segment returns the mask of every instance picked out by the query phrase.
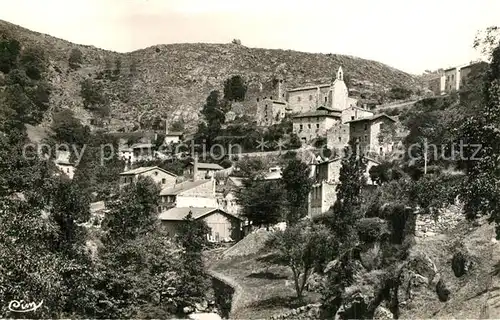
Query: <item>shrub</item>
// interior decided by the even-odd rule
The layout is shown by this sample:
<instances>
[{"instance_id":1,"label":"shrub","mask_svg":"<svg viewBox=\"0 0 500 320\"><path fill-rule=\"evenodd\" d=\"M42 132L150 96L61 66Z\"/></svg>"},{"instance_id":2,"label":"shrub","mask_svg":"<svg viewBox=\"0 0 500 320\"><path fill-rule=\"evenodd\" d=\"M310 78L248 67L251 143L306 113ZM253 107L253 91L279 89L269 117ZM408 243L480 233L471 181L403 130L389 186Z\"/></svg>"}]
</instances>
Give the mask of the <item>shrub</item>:
<instances>
[{"instance_id":1,"label":"shrub","mask_svg":"<svg viewBox=\"0 0 500 320\"><path fill-rule=\"evenodd\" d=\"M390 233L387 221L379 218L363 218L358 221L356 226L358 233L359 239L365 242L373 242L378 241L389 235Z\"/></svg>"},{"instance_id":2,"label":"shrub","mask_svg":"<svg viewBox=\"0 0 500 320\"><path fill-rule=\"evenodd\" d=\"M77 48L73 48L70 53L69 59L68 60L70 69L76 70L80 68L83 61L83 55L81 51Z\"/></svg>"}]
</instances>

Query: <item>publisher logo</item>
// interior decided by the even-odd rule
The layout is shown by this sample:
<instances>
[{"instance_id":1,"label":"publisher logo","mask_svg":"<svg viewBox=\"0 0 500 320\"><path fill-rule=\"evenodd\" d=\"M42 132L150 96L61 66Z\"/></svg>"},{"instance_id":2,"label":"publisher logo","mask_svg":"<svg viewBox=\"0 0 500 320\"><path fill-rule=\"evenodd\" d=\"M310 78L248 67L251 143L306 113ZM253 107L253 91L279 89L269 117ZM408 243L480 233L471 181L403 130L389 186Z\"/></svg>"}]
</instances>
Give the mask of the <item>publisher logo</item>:
<instances>
[{"instance_id":1,"label":"publisher logo","mask_svg":"<svg viewBox=\"0 0 500 320\"><path fill-rule=\"evenodd\" d=\"M40 301L41 302L37 304L34 302L25 302L24 300L16 301L18 300L13 300L9 303L8 308L8 310L12 311L10 312L23 313L28 312L35 311L42 306L44 300Z\"/></svg>"}]
</instances>

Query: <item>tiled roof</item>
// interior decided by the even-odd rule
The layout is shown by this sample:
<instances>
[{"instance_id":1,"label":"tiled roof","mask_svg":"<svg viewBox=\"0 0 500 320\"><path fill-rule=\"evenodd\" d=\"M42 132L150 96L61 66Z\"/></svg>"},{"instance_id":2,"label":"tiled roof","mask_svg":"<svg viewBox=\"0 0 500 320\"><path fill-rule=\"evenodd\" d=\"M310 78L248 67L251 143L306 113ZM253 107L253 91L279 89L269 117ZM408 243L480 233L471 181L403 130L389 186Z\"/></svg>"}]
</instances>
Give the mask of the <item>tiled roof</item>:
<instances>
[{"instance_id":1,"label":"tiled roof","mask_svg":"<svg viewBox=\"0 0 500 320\"><path fill-rule=\"evenodd\" d=\"M314 111L303 113L293 116L293 118L297 118L314 117L323 117L338 118L342 117L338 114L334 114L324 110L320 110L318 111Z\"/></svg>"},{"instance_id":2,"label":"tiled roof","mask_svg":"<svg viewBox=\"0 0 500 320\"><path fill-rule=\"evenodd\" d=\"M209 208L187 207L175 207L170 209L159 214L158 219L165 221L181 221L188 216L189 212L191 212L194 219L196 220L216 211L220 212L226 215L228 215L241 220L240 218L224 211L216 208Z\"/></svg>"},{"instance_id":3,"label":"tiled roof","mask_svg":"<svg viewBox=\"0 0 500 320\"><path fill-rule=\"evenodd\" d=\"M194 188L204 184L206 183L210 183L213 181L211 180L197 180L195 181L188 181L180 183L171 188L168 188L161 190L160 195L176 195L180 193Z\"/></svg>"},{"instance_id":4,"label":"tiled roof","mask_svg":"<svg viewBox=\"0 0 500 320\"><path fill-rule=\"evenodd\" d=\"M303 87L293 88L289 90L288 91L288 92L303 91L317 89L318 87L322 88L326 87L330 87L332 85L328 84L323 84L319 85L315 85L307 86Z\"/></svg>"},{"instance_id":5,"label":"tiled roof","mask_svg":"<svg viewBox=\"0 0 500 320\"><path fill-rule=\"evenodd\" d=\"M219 170L223 170L224 168L217 164L211 163L197 163L198 169L204 169ZM189 163L192 165L194 165L194 163L192 162Z\"/></svg>"},{"instance_id":6,"label":"tiled roof","mask_svg":"<svg viewBox=\"0 0 500 320\"><path fill-rule=\"evenodd\" d=\"M182 136L183 134L183 132L173 131L169 132L168 132L164 135L169 136Z\"/></svg>"},{"instance_id":7,"label":"tiled roof","mask_svg":"<svg viewBox=\"0 0 500 320\"><path fill-rule=\"evenodd\" d=\"M161 168L156 166L151 166L153 167L141 167L127 171L120 173L120 175L136 175L140 174L153 170L158 170L168 174L172 176L176 177L177 175Z\"/></svg>"},{"instance_id":8,"label":"tiled roof","mask_svg":"<svg viewBox=\"0 0 500 320\"><path fill-rule=\"evenodd\" d=\"M394 122L396 122L396 120L392 117L391 117L384 113L380 114L378 114L371 117L369 117L353 120L346 122L347 123L351 123L365 121L373 121L382 117L385 117L389 119Z\"/></svg>"}]
</instances>

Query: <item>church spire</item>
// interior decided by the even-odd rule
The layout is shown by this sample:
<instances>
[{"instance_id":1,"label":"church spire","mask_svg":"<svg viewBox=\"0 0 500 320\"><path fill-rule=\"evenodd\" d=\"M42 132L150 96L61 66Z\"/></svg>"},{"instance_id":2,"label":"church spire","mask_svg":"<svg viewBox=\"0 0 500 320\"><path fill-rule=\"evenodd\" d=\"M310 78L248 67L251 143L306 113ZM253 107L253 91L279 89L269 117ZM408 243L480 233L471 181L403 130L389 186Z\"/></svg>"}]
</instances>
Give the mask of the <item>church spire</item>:
<instances>
[{"instance_id":1,"label":"church spire","mask_svg":"<svg viewBox=\"0 0 500 320\"><path fill-rule=\"evenodd\" d=\"M337 72L337 76L336 79L340 81L343 81L343 71L341 66L340 66Z\"/></svg>"}]
</instances>

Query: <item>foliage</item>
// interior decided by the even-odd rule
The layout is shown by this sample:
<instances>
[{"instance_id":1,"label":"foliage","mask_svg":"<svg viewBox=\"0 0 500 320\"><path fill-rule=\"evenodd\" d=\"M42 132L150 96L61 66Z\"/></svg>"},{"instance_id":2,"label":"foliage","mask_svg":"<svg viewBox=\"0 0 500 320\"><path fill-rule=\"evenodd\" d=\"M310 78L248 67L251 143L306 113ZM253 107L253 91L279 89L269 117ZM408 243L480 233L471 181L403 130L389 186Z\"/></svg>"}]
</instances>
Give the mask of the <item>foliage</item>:
<instances>
[{"instance_id":1,"label":"foliage","mask_svg":"<svg viewBox=\"0 0 500 320\"><path fill-rule=\"evenodd\" d=\"M58 143L65 143L71 145L76 145L82 147L89 142L90 134L90 129L87 127L82 125L80 121L75 117L73 112L69 109L64 109L53 114L51 128L54 134L53 139Z\"/></svg>"},{"instance_id":2,"label":"foliage","mask_svg":"<svg viewBox=\"0 0 500 320\"><path fill-rule=\"evenodd\" d=\"M80 94L83 100L83 105L85 109L95 112L99 115L105 117L109 115L109 109L108 102L103 92L102 86L98 83L89 78L81 82L81 89Z\"/></svg>"},{"instance_id":3,"label":"foliage","mask_svg":"<svg viewBox=\"0 0 500 320\"><path fill-rule=\"evenodd\" d=\"M185 125L184 121L180 120L177 120L170 125L169 130L170 131L179 132L183 132L185 129Z\"/></svg>"},{"instance_id":4,"label":"foliage","mask_svg":"<svg viewBox=\"0 0 500 320\"><path fill-rule=\"evenodd\" d=\"M233 39L231 43L233 44L240 45L242 44L241 40L239 39Z\"/></svg>"},{"instance_id":5,"label":"foliage","mask_svg":"<svg viewBox=\"0 0 500 320\"><path fill-rule=\"evenodd\" d=\"M195 138L197 142L205 144L206 147L209 148L215 143L215 138L221 135L221 131L222 125L225 121L225 113L228 111L225 102L220 99L220 93L217 91L212 91L207 98L204 106L201 112L205 119L205 122L200 122L198 128Z\"/></svg>"},{"instance_id":6,"label":"foliage","mask_svg":"<svg viewBox=\"0 0 500 320\"><path fill-rule=\"evenodd\" d=\"M413 93L414 92L410 89L405 88L401 87L394 87L392 88L391 88L388 94L388 98L394 100L406 100L406 99L410 98Z\"/></svg>"},{"instance_id":7,"label":"foliage","mask_svg":"<svg viewBox=\"0 0 500 320\"><path fill-rule=\"evenodd\" d=\"M235 174L241 177L252 179L262 179L269 169L270 165L267 160L261 157L247 157L247 156L240 159L237 163L238 171L235 172Z\"/></svg>"},{"instance_id":8,"label":"foliage","mask_svg":"<svg viewBox=\"0 0 500 320\"><path fill-rule=\"evenodd\" d=\"M404 174L402 170L398 167L396 163L387 161L384 161L378 165L371 167L369 171L370 177L371 180L379 185L394 180L400 179Z\"/></svg>"},{"instance_id":9,"label":"foliage","mask_svg":"<svg viewBox=\"0 0 500 320\"><path fill-rule=\"evenodd\" d=\"M191 304L198 302L208 290L208 278L203 268L202 249L206 247L207 243L207 236L210 232L208 225L202 220L195 220L190 212L184 219L183 223L180 228L178 236L178 240L184 249L181 259L184 267L181 277L182 286L179 291L179 296L183 297L184 301Z\"/></svg>"},{"instance_id":10,"label":"foliage","mask_svg":"<svg viewBox=\"0 0 500 320\"><path fill-rule=\"evenodd\" d=\"M472 147L465 149L465 165L467 176L461 191L461 197L465 203L464 207L467 217L472 219L479 215L488 215L490 222L496 222L497 238L500 238L500 205L499 200L500 190L498 182L500 163L500 131L498 127L500 119L500 45L494 44L497 46L493 49L490 67L484 78L483 95L483 101L475 115L467 119L462 127L464 143ZM477 151L474 145L481 145L480 149L476 154L472 154Z\"/></svg>"},{"instance_id":11,"label":"foliage","mask_svg":"<svg viewBox=\"0 0 500 320\"><path fill-rule=\"evenodd\" d=\"M291 159L283 171L282 180L286 194L286 200L287 212L286 219L289 224L295 223L300 219L307 215L308 203L308 198L312 185L312 180L310 177L310 167L305 163L298 159Z\"/></svg>"},{"instance_id":12,"label":"foliage","mask_svg":"<svg viewBox=\"0 0 500 320\"><path fill-rule=\"evenodd\" d=\"M103 222L104 231L107 231L107 241L113 243L119 243L126 239L134 239L155 229L155 224L157 220L157 210L159 195L159 187L149 178L139 177L137 182L125 186L121 195L115 200L108 203L107 206L110 211Z\"/></svg>"},{"instance_id":13,"label":"foliage","mask_svg":"<svg viewBox=\"0 0 500 320\"><path fill-rule=\"evenodd\" d=\"M243 79L240 75L235 75L228 79L224 83L224 99L231 101L244 101L247 89L247 85L245 83Z\"/></svg>"},{"instance_id":14,"label":"foliage","mask_svg":"<svg viewBox=\"0 0 500 320\"><path fill-rule=\"evenodd\" d=\"M339 178L340 183L337 187L337 199L333 206L333 211L335 215L335 221L332 225L336 233L342 241L345 241L353 235L356 221L359 217L358 209L361 204L361 191L366 183L366 179L364 175L366 166L365 160L358 145L355 142L345 148L340 171Z\"/></svg>"},{"instance_id":15,"label":"foliage","mask_svg":"<svg viewBox=\"0 0 500 320\"><path fill-rule=\"evenodd\" d=\"M335 254L332 244L334 240L329 229L322 225L302 222L302 223L287 227L286 231L278 231L269 241L268 246L275 249L279 261L291 268L293 275L296 293L298 298L302 298L304 289L309 277L312 273L317 265L332 258Z\"/></svg>"},{"instance_id":16,"label":"foliage","mask_svg":"<svg viewBox=\"0 0 500 320\"><path fill-rule=\"evenodd\" d=\"M69 67L74 70L81 68L81 64L83 63L83 55L80 49L77 48L73 48L70 53L69 60L68 58Z\"/></svg>"},{"instance_id":17,"label":"foliage","mask_svg":"<svg viewBox=\"0 0 500 320\"><path fill-rule=\"evenodd\" d=\"M19 42L15 39L0 38L0 71L6 74L8 74L11 70L15 68L21 50L21 46Z\"/></svg>"},{"instance_id":18,"label":"foliage","mask_svg":"<svg viewBox=\"0 0 500 320\"><path fill-rule=\"evenodd\" d=\"M243 188L239 189L236 194L237 198L237 203L242 206L242 215L252 222L252 224L258 226L274 224L281 221L282 219L283 208L285 199L282 190L282 186L279 181L267 180L259 180L245 179L243 182Z\"/></svg>"}]
</instances>

